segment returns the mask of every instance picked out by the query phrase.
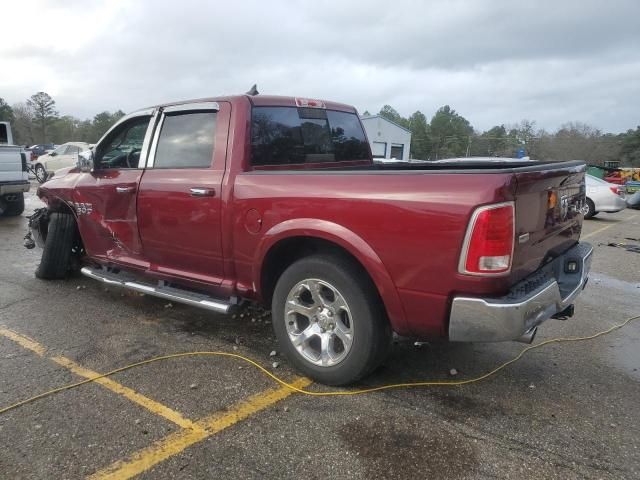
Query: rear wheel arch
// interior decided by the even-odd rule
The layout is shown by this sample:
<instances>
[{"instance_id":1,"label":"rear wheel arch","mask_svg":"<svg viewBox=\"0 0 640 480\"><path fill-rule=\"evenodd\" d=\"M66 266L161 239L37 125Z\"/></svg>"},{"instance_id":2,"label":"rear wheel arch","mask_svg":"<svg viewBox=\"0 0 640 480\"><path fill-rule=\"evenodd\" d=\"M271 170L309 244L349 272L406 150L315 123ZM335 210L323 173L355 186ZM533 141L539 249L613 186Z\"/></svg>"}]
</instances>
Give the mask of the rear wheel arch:
<instances>
[{"instance_id":1,"label":"rear wheel arch","mask_svg":"<svg viewBox=\"0 0 640 480\"><path fill-rule=\"evenodd\" d=\"M269 304L272 298L276 283L281 275L289 266L302 258L317 254L326 254L340 256L357 265L363 272L372 284L386 311L387 317L394 330L399 333L406 332L406 321L398 293L389 274L379 258L370 246L364 242L361 238L356 236L357 241L347 241L348 235L336 237L325 232L310 232L306 230L302 232L291 233L272 240L267 247L257 252L263 252L255 264L260 269L254 273L254 283L259 294L265 303Z\"/></svg>"}]
</instances>

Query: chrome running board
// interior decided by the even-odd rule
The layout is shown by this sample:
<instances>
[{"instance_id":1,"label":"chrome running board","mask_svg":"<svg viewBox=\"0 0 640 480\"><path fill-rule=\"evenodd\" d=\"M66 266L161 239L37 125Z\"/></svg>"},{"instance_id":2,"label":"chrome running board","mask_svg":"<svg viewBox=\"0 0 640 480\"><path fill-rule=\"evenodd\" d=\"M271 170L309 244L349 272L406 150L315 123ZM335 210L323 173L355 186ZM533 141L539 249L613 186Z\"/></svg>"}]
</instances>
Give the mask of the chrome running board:
<instances>
[{"instance_id":1,"label":"chrome running board","mask_svg":"<svg viewBox=\"0 0 640 480\"><path fill-rule=\"evenodd\" d=\"M133 276L122 271L116 272L108 269L84 267L80 270L83 275L110 285L125 288L172 301L221 313L228 313L235 304L224 300L217 299L208 295L170 286L163 281L159 281L157 285L141 282Z\"/></svg>"}]
</instances>

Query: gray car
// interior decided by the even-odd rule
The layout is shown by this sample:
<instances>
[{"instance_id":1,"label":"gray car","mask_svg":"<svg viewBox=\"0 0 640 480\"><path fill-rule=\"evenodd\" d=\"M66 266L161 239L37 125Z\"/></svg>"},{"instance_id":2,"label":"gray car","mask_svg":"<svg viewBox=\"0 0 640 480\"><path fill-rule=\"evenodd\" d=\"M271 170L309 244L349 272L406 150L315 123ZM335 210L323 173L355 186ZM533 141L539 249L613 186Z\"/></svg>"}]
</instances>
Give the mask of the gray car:
<instances>
[{"instance_id":1,"label":"gray car","mask_svg":"<svg viewBox=\"0 0 640 480\"><path fill-rule=\"evenodd\" d=\"M601 212L612 213L620 211L626 208L626 203L624 197L620 194L620 190L617 185L609 183L596 177L589 175L585 175L586 183L586 193L588 210L585 214L585 219L591 218Z\"/></svg>"}]
</instances>

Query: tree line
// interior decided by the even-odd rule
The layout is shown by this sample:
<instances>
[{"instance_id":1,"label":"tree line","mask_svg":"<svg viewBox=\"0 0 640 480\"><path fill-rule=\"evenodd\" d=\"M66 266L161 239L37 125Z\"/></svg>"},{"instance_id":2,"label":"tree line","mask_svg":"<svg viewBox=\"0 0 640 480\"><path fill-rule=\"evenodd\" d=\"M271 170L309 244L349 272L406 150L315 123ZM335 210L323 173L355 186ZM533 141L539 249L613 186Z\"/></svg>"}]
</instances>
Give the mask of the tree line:
<instances>
[{"instance_id":1,"label":"tree line","mask_svg":"<svg viewBox=\"0 0 640 480\"><path fill-rule=\"evenodd\" d=\"M429 121L422 112L417 111L407 118L402 117L393 107L386 105L379 111L380 115L412 131L411 157L416 159L433 160L456 157L479 156L514 157L521 151L532 159L545 160L564 160L579 159L591 164L602 165L610 161L620 161L622 166L640 166L640 127L620 134L604 133L595 127L579 122L566 123L553 133L537 128L535 121L524 120L514 125L497 125L483 132L476 131L470 122L448 105L439 108ZM80 141L94 143L125 113L120 110L114 112L104 111L95 115L93 119L82 120L70 115L60 115L56 108L56 101L46 92L37 92L26 100L10 106L0 97L0 121L11 121L15 144L32 145L38 143L64 143L68 141Z\"/></svg>"},{"instance_id":2,"label":"tree line","mask_svg":"<svg viewBox=\"0 0 640 480\"><path fill-rule=\"evenodd\" d=\"M483 132L475 130L470 122L448 105L439 108L429 121L422 112L417 111L407 118L402 117L392 106L385 105L378 114L410 130L412 134L410 150L412 159L435 160L447 158L474 156L516 157L520 151L530 158L540 160L585 160L588 164L603 165L610 161L620 161L621 166L640 166L640 126L621 134L604 133L595 127L579 122L568 122L553 132L537 128L535 121L525 120L513 125L497 125ZM365 112L365 116L371 113Z\"/></svg>"},{"instance_id":3,"label":"tree line","mask_svg":"<svg viewBox=\"0 0 640 480\"><path fill-rule=\"evenodd\" d=\"M49 144L60 144L70 141L81 141L89 143L94 143L118 120L125 115L120 109L114 112L104 111L95 115L92 119L82 120L70 115L60 115L56 108L56 102L47 92L37 92L24 101L10 106L0 96L0 121L10 121L15 143L20 145Z\"/></svg>"}]
</instances>

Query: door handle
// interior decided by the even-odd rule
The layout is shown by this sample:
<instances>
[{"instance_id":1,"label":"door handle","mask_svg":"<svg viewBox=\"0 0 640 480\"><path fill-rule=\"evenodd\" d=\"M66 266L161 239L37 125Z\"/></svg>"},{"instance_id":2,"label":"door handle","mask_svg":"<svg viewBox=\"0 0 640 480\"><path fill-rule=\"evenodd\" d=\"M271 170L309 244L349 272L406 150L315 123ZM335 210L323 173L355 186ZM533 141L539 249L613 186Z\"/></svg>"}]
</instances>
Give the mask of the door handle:
<instances>
[{"instance_id":1,"label":"door handle","mask_svg":"<svg viewBox=\"0 0 640 480\"><path fill-rule=\"evenodd\" d=\"M198 197L211 197L215 196L215 191L214 189L204 188L191 188L190 191L191 196Z\"/></svg>"},{"instance_id":2,"label":"door handle","mask_svg":"<svg viewBox=\"0 0 640 480\"><path fill-rule=\"evenodd\" d=\"M116 188L116 192L119 193L132 193L136 191L136 187L132 186L117 186Z\"/></svg>"}]
</instances>

